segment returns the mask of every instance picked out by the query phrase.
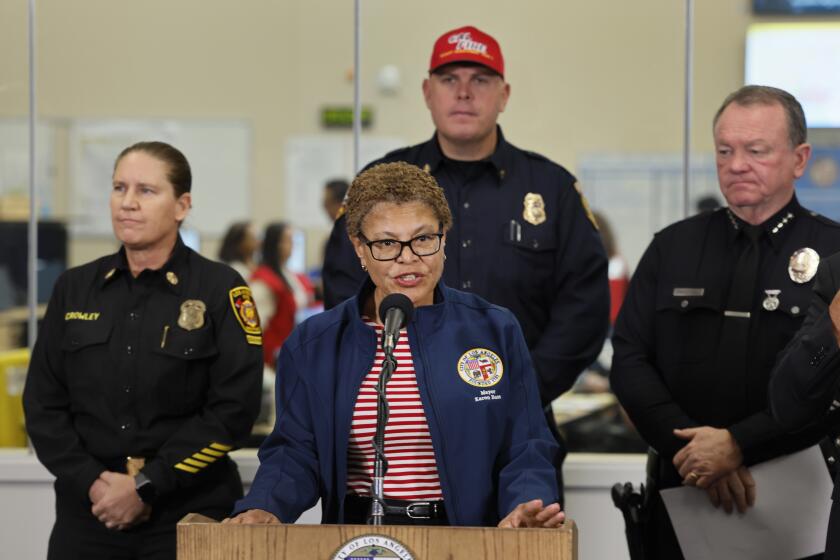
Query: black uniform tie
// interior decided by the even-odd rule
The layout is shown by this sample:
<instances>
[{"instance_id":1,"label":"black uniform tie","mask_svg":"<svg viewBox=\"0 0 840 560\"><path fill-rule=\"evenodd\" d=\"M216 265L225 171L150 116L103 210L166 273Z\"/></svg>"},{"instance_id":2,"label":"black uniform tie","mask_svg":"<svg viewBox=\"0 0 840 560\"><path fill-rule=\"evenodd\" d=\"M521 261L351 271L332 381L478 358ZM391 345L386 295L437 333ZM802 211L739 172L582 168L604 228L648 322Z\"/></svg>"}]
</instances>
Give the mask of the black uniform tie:
<instances>
[{"instance_id":1,"label":"black uniform tie","mask_svg":"<svg viewBox=\"0 0 840 560\"><path fill-rule=\"evenodd\" d=\"M733 273L724 314L723 328L721 334L720 355L722 360L729 363L731 371L745 371L747 363L747 349L750 326L750 317L755 296L760 255L759 240L764 228L741 223L746 243L742 248Z\"/></svg>"}]
</instances>

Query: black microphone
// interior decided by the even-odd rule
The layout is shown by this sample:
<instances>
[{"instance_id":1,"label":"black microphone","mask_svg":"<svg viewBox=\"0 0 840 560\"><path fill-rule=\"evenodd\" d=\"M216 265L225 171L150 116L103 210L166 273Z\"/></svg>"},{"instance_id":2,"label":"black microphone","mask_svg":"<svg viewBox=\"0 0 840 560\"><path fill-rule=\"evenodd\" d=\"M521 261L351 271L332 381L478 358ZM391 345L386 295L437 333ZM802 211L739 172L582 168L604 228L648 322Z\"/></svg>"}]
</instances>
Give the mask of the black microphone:
<instances>
[{"instance_id":1,"label":"black microphone","mask_svg":"<svg viewBox=\"0 0 840 560\"><path fill-rule=\"evenodd\" d=\"M371 487L371 506L367 523L378 526L382 525L386 506L384 499L384 478L388 468L388 464L384 449L384 435L389 416L386 388L387 384L397 367L397 363L393 353L399 338L400 331L413 315L413 304L405 294L394 293L385 297L380 305L379 316L384 325L382 344L385 358L382 364L380 376L375 388L377 393L377 423L372 445L374 449L374 468Z\"/></svg>"},{"instance_id":2,"label":"black microphone","mask_svg":"<svg viewBox=\"0 0 840 560\"><path fill-rule=\"evenodd\" d=\"M382 342L382 347L386 354L392 353L398 341L400 330L411 320L414 308L412 302L406 295L399 293L392 293L384 298L380 304L379 313L380 319L384 325L384 330Z\"/></svg>"}]
</instances>

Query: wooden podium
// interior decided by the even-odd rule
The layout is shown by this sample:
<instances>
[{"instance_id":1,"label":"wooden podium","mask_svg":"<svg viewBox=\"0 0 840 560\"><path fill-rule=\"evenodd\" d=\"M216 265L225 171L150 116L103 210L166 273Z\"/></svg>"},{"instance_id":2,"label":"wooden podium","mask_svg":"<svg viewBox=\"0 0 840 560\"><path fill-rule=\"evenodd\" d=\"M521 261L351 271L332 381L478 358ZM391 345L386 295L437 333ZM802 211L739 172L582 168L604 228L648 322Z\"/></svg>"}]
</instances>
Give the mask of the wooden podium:
<instances>
[{"instance_id":1,"label":"wooden podium","mask_svg":"<svg viewBox=\"0 0 840 560\"><path fill-rule=\"evenodd\" d=\"M532 559L577 560L577 530L573 521L567 520L564 527L559 529L505 529L474 527L390 526L340 525L224 525L198 514L189 514L182 519L177 528L177 560L294 560L303 559L322 560L371 557L359 549L357 554L343 552L358 537L371 534L374 538L364 540L365 544L394 540L405 547L413 560L473 560L477 559L496 560ZM376 554L377 558L404 558L398 554L387 551ZM376 535L386 538L377 540Z\"/></svg>"}]
</instances>

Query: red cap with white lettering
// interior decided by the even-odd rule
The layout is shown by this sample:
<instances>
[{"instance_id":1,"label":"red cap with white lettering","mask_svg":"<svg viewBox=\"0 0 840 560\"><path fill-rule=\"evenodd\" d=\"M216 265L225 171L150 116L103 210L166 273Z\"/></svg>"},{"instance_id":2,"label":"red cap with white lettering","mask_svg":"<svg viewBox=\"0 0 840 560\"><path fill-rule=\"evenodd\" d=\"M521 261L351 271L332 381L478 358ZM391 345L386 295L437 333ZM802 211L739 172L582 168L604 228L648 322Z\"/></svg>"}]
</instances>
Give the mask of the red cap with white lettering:
<instances>
[{"instance_id":1,"label":"red cap with white lettering","mask_svg":"<svg viewBox=\"0 0 840 560\"><path fill-rule=\"evenodd\" d=\"M500 46L493 37L472 26L466 26L448 32L439 37L435 43L430 63L429 72L433 72L443 65L459 62L468 62L480 64L504 77L504 62Z\"/></svg>"}]
</instances>

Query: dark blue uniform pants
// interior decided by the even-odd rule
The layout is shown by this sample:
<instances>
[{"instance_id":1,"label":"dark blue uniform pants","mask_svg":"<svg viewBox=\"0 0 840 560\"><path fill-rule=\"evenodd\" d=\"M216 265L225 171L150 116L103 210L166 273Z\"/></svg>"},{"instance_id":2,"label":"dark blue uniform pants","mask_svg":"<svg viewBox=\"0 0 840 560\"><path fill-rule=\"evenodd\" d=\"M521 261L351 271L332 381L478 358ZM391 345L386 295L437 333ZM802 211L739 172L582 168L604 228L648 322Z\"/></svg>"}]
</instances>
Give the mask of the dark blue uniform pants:
<instances>
[{"instance_id":1,"label":"dark blue uniform pants","mask_svg":"<svg viewBox=\"0 0 840 560\"><path fill-rule=\"evenodd\" d=\"M236 499L242 497L242 485L236 466L231 460L218 461L213 471L204 472L205 480L191 488L179 490L159 501L153 508L150 520L126 531L109 530L91 514L91 503L88 499L81 500L66 483L56 480L56 520L49 542L48 560L123 560L176 560L176 524L186 513L197 512L219 521L228 516Z\"/></svg>"},{"instance_id":2,"label":"dark blue uniform pants","mask_svg":"<svg viewBox=\"0 0 840 560\"><path fill-rule=\"evenodd\" d=\"M176 556L176 534L175 525L168 523L150 523L125 531L110 530L91 515L64 514L59 515L53 529L49 543L48 560L107 560L174 560Z\"/></svg>"}]
</instances>

